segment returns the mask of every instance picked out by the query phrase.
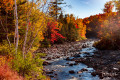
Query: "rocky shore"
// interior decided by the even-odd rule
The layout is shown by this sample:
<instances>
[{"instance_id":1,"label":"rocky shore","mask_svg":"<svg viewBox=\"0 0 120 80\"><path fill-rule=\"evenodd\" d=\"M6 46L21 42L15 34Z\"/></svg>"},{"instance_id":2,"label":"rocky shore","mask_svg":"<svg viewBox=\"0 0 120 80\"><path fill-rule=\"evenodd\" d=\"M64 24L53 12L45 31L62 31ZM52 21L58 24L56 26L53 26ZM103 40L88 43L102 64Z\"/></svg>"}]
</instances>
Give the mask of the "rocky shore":
<instances>
[{"instance_id":1,"label":"rocky shore","mask_svg":"<svg viewBox=\"0 0 120 80\"><path fill-rule=\"evenodd\" d=\"M42 48L38 49L35 53L45 53L48 55L46 57L42 57L45 58L47 60L57 59L58 58L63 57L72 56L76 54L80 54L80 50L83 48L85 48L89 45L85 43L88 41L92 41L92 39L88 39L86 40L79 41L73 42L66 42L63 44L55 44L51 47L49 48Z\"/></svg>"},{"instance_id":2,"label":"rocky shore","mask_svg":"<svg viewBox=\"0 0 120 80\"><path fill-rule=\"evenodd\" d=\"M99 51L95 52L95 54L90 58L83 59L82 62L90 67L94 68L96 71L92 73L90 73L94 76L99 75L100 78L102 79L106 77L110 77L114 80L115 79L116 80L120 80L120 51L119 50L115 51L109 50L105 50L103 51Z\"/></svg>"},{"instance_id":3,"label":"rocky shore","mask_svg":"<svg viewBox=\"0 0 120 80\"><path fill-rule=\"evenodd\" d=\"M81 50L88 47L89 45L89 44L85 42L94 41L91 39L87 39L89 40L78 41L80 42L75 42L60 44L53 45L51 48L44 48L37 50L37 52L46 53L47 55L46 57L42 57L47 60L42 64L45 66L50 65L52 64L48 61L51 61L55 59L58 59L62 57L65 57L65 60L68 61L74 61L74 63L69 63L69 62L64 65L65 66L75 66L80 64L81 63L85 64L89 67L88 68L94 68L95 71L91 73L92 76L96 76L98 75L100 79L107 80L120 80L120 51L118 50L115 51L111 50L106 50L102 51L98 50L99 51L94 52L94 55L90 55L89 52L85 53L84 52L85 56L84 57L80 57L81 52L79 51ZM69 74L76 74L74 73L80 74L84 72L84 71L88 71L87 68L83 68L84 69L79 70L76 72L73 70L68 70ZM46 74L55 74L50 76L51 77L53 77L59 74L54 73L55 70L51 70L53 71L47 71ZM80 75L79 75L80 77L82 76Z\"/></svg>"}]
</instances>

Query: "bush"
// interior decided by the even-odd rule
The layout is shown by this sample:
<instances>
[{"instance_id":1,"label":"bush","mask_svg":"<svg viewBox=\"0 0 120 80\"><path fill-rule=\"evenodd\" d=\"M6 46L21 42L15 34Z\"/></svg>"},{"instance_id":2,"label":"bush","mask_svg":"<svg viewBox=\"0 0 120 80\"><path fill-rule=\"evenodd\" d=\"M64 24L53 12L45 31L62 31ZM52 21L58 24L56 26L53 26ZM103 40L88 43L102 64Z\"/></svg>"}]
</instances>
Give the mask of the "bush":
<instances>
[{"instance_id":1,"label":"bush","mask_svg":"<svg viewBox=\"0 0 120 80\"><path fill-rule=\"evenodd\" d=\"M41 43L40 48L47 48L51 46L50 42L46 37L44 40L39 43Z\"/></svg>"},{"instance_id":2,"label":"bush","mask_svg":"<svg viewBox=\"0 0 120 80\"><path fill-rule=\"evenodd\" d=\"M94 47L95 47L101 50L115 50L120 49L120 46L118 45L116 45L120 43L120 40L119 42L117 41L118 39L114 41L115 40L110 40L106 38L105 38L103 39L102 39L99 41L95 43L94 42Z\"/></svg>"},{"instance_id":3,"label":"bush","mask_svg":"<svg viewBox=\"0 0 120 80\"><path fill-rule=\"evenodd\" d=\"M6 58L2 56L0 56L0 80L23 80L23 78L18 75L17 72L11 70L6 61Z\"/></svg>"},{"instance_id":4,"label":"bush","mask_svg":"<svg viewBox=\"0 0 120 80\"><path fill-rule=\"evenodd\" d=\"M44 60L40 59L41 55L41 53L38 53L33 56L32 53L30 53L26 54L25 60L23 57L21 53L18 53L16 56L16 58L12 60L12 65L13 63L12 68L17 71L20 75L24 76L27 80L31 79L35 80L33 79L42 79L46 77L43 75L43 68L42 63L43 65L43 61Z\"/></svg>"}]
</instances>

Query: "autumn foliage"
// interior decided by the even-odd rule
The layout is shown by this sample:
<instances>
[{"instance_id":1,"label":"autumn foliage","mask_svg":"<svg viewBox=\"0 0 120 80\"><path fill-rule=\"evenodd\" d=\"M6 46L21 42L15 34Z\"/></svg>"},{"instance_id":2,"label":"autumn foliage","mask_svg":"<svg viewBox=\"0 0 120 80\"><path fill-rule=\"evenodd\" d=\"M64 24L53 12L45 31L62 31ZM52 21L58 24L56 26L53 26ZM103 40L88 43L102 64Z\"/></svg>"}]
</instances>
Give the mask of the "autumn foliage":
<instances>
[{"instance_id":1,"label":"autumn foliage","mask_svg":"<svg viewBox=\"0 0 120 80\"><path fill-rule=\"evenodd\" d=\"M99 42L95 43L95 47L97 47L99 49L108 49L110 50L113 49L111 50L115 49L113 50L120 49L120 44L119 46L120 42L120 29L119 25L120 27L120 23L119 8L117 3L116 5L118 6L116 6L118 11L116 12L112 12L113 4L112 6L111 0L109 3L108 1L105 5L104 13L105 12L104 14L106 14L106 18L101 22L103 23L99 25L100 27L99 26L98 36L101 40Z\"/></svg>"},{"instance_id":2,"label":"autumn foliage","mask_svg":"<svg viewBox=\"0 0 120 80\"><path fill-rule=\"evenodd\" d=\"M57 22L48 22L47 25L47 32L46 33L48 34L46 34L51 43L53 43L59 39L60 38L66 38L64 37L57 31L59 31L59 27L58 29L57 25L58 27Z\"/></svg>"},{"instance_id":3,"label":"autumn foliage","mask_svg":"<svg viewBox=\"0 0 120 80\"><path fill-rule=\"evenodd\" d=\"M5 57L1 56L0 57L0 80L25 80L17 74L18 73L10 69L10 67L9 67Z\"/></svg>"}]
</instances>

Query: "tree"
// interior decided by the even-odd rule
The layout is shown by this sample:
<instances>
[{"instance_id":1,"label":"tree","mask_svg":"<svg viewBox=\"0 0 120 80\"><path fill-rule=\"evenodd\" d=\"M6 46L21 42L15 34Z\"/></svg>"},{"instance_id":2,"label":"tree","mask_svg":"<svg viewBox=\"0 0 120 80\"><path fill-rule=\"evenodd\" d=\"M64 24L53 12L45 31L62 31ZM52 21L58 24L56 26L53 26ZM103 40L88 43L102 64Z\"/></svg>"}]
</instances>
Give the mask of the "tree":
<instances>
[{"instance_id":1,"label":"tree","mask_svg":"<svg viewBox=\"0 0 120 80\"><path fill-rule=\"evenodd\" d=\"M11 0L1 0L0 3L3 2L4 5L2 5L0 5L0 32L1 31L3 32L1 28L5 28L5 32L1 34L0 33L0 38L2 34L6 34L2 36L4 36L8 35L9 36L10 40L11 38L11 45L12 45L9 50L8 47L8 43L6 43L5 39L4 42L1 42L0 47L1 48L1 46L6 46L4 47L2 47L2 49L0 49L0 54L9 54L5 56L12 56L13 58L11 62L12 64L12 68L21 74L23 74L23 76L30 75L28 76L33 76L37 75L37 77L33 77L33 78L42 77L42 60L40 60L40 56L33 56L33 52L40 46L39 42L44 39L42 34L45 30L47 18L48 18L47 14L42 12L43 7L46 5L46 0L31 0L33 1L25 0L15 0L11 11L5 6L3 6L6 5L3 1L13 1ZM9 3L8 7L11 6ZM7 17L6 19L6 14L8 14ZM11 24L12 24L12 26L8 26ZM9 32L7 35L7 31ZM28 64L26 64L27 62L28 60ZM34 75L32 74L34 71ZM13 35L11 36L10 37L9 35ZM7 27L6 25L7 22ZM11 18L13 19L10 19ZM30 60L32 61L29 61ZM38 61L40 62L37 62Z\"/></svg>"},{"instance_id":2,"label":"tree","mask_svg":"<svg viewBox=\"0 0 120 80\"><path fill-rule=\"evenodd\" d=\"M17 53L18 45L19 41L19 37L18 26L18 16L17 9L17 5L16 0L15 0L15 4L14 15L16 19L15 22L15 27L16 25L15 30L15 37L16 41L15 39L16 47L15 45L16 55Z\"/></svg>"},{"instance_id":3,"label":"tree","mask_svg":"<svg viewBox=\"0 0 120 80\"><path fill-rule=\"evenodd\" d=\"M116 9L118 13L118 16L120 16L120 0L114 0L114 2Z\"/></svg>"},{"instance_id":4,"label":"tree","mask_svg":"<svg viewBox=\"0 0 120 80\"><path fill-rule=\"evenodd\" d=\"M50 15L56 19L57 22L58 15L61 13L59 12L63 9L59 6L66 3L63 3L64 0L53 0L55 1L51 1L50 4L51 8L50 9Z\"/></svg>"},{"instance_id":5,"label":"tree","mask_svg":"<svg viewBox=\"0 0 120 80\"><path fill-rule=\"evenodd\" d=\"M49 42L53 44L54 42L61 38L66 38L64 37L59 33L58 34L59 28L56 26L58 26L57 22L53 22L49 21L47 24L47 30L44 36L49 40Z\"/></svg>"},{"instance_id":6,"label":"tree","mask_svg":"<svg viewBox=\"0 0 120 80\"><path fill-rule=\"evenodd\" d=\"M110 1L105 3L103 11L106 13L108 13L108 14L112 12L113 10L114 5L113 7L113 1Z\"/></svg>"},{"instance_id":7,"label":"tree","mask_svg":"<svg viewBox=\"0 0 120 80\"><path fill-rule=\"evenodd\" d=\"M11 46L11 43L8 35L9 35L9 32L12 32L12 29L13 27L12 26L14 26L9 23L12 23L13 20L13 18L11 17L12 16L12 12L11 11L13 10L14 1L13 0L2 0L0 1L0 28L2 29L0 30L0 38L1 38L0 42L2 42L2 40L3 40L7 38L7 40L9 44L9 48ZM8 27L8 26L11 26L11 27ZM9 31L10 29L11 31ZM12 27L12 28L11 27Z\"/></svg>"}]
</instances>

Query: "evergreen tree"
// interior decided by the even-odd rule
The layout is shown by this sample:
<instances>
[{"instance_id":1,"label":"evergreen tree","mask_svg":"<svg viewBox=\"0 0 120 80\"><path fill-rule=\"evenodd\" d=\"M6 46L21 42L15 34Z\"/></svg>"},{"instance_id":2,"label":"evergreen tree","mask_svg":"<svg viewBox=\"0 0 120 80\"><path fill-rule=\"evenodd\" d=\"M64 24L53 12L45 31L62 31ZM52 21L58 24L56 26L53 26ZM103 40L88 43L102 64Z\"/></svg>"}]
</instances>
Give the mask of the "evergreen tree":
<instances>
[{"instance_id":1,"label":"evergreen tree","mask_svg":"<svg viewBox=\"0 0 120 80\"><path fill-rule=\"evenodd\" d=\"M50 3L51 9L50 7L50 12L49 12L51 16L55 18L57 22L58 15L61 13L59 12L63 9L59 6L66 3L63 3L64 0L53 0L55 1L51 1Z\"/></svg>"}]
</instances>

